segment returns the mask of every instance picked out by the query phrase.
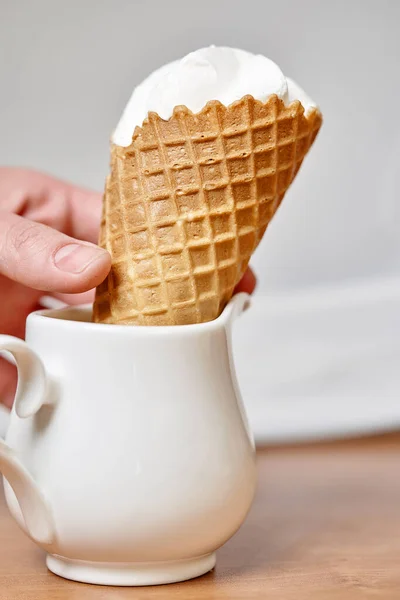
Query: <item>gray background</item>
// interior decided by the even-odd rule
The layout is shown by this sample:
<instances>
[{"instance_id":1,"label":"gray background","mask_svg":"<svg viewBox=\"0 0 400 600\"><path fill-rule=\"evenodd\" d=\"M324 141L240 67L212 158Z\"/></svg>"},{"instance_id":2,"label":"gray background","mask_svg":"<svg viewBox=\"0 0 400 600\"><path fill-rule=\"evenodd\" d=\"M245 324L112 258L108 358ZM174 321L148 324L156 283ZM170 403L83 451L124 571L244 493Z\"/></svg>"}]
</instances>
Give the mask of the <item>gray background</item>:
<instances>
[{"instance_id":1,"label":"gray background","mask_svg":"<svg viewBox=\"0 0 400 600\"><path fill-rule=\"evenodd\" d=\"M399 202L400 119L396 113L400 95L399 62L400 52L400 3L396 0L356 1L288 0L281 2L262 0L141 1L59 0L0 0L0 164L32 166L78 183L101 189L107 169L109 137L132 90L151 70L196 48L211 44L236 46L271 57L319 103L326 119L322 132L254 260L260 279L261 293L398 271L400 267Z\"/></svg>"},{"instance_id":2,"label":"gray background","mask_svg":"<svg viewBox=\"0 0 400 600\"><path fill-rule=\"evenodd\" d=\"M400 2L396 0L228 0L155 0L151 1L105 0L0 0L0 164L31 166L101 191L108 166L108 139L134 86L160 65L210 43L239 47L271 57L319 103L326 120L316 143L253 259L260 283L253 307L235 327L235 361L250 420L258 440L302 439L309 435L333 435L387 428L400 423L399 391L400 323L400 119L398 108L400 96Z\"/></svg>"}]
</instances>

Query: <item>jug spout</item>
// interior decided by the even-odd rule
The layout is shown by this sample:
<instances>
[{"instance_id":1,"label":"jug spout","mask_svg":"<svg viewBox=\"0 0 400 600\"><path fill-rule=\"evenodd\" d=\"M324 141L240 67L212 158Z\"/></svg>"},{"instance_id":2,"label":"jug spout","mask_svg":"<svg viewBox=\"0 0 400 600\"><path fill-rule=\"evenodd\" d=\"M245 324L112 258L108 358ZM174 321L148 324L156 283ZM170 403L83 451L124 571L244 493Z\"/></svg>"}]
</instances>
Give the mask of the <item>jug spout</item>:
<instances>
[{"instance_id":1,"label":"jug spout","mask_svg":"<svg viewBox=\"0 0 400 600\"><path fill-rule=\"evenodd\" d=\"M44 495L37 485L28 469L24 466L14 450L0 438L0 471L13 489L22 513L29 535L40 545L50 545L55 538L55 529L51 509ZM44 367L39 357L29 347L24 341L10 336L0 335L0 351L6 351L13 355L18 367L18 386L15 401L15 412L18 418L32 417L47 401L46 392L46 377Z\"/></svg>"},{"instance_id":2,"label":"jug spout","mask_svg":"<svg viewBox=\"0 0 400 600\"><path fill-rule=\"evenodd\" d=\"M250 305L250 297L246 292L242 292L233 296L232 298L224 310L222 316L225 321L225 327L230 330L236 318L247 309Z\"/></svg>"}]
</instances>

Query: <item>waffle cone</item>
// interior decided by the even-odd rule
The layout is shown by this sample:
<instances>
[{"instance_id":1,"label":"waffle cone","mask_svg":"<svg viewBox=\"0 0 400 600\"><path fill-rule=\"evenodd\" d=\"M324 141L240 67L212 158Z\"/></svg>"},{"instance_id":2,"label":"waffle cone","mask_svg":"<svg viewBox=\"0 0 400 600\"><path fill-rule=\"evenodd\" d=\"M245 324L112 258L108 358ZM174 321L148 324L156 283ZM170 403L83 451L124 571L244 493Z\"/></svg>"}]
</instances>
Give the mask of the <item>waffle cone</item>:
<instances>
[{"instance_id":1,"label":"waffle cone","mask_svg":"<svg viewBox=\"0 0 400 600\"><path fill-rule=\"evenodd\" d=\"M111 253L112 267L107 279L97 288L93 317L96 322L139 325L177 325L210 321L219 316L245 271L250 258L295 176L322 123L321 113L315 108L304 115L304 109L298 100L287 106L273 94L265 104L248 95L227 107L216 101L210 102L196 115L185 107L176 107L172 117L166 122L155 113L150 112L142 127L136 127L130 147L111 146L111 171L106 183L99 243Z\"/></svg>"}]
</instances>

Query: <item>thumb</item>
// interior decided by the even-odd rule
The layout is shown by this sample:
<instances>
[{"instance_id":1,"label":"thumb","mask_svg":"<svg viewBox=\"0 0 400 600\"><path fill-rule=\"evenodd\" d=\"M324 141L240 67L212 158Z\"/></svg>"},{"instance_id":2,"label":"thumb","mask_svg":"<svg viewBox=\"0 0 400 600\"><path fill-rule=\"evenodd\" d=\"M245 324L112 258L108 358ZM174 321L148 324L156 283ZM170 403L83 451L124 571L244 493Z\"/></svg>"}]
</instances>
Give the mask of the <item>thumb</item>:
<instances>
[{"instance_id":1,"label":"thumb","mask_svg":"<svg viewBox=\"0 0 400 600\"><path fill-rule=\"evenodd\" d=\"M93 244L72 238L45 225L37 223L5 211L0 211L0 273L28 287L45 291L68 293L77 293L86 291L96 286L104 280L110 268L111 261L108 252Z\"/></svg>"}]
</instances>

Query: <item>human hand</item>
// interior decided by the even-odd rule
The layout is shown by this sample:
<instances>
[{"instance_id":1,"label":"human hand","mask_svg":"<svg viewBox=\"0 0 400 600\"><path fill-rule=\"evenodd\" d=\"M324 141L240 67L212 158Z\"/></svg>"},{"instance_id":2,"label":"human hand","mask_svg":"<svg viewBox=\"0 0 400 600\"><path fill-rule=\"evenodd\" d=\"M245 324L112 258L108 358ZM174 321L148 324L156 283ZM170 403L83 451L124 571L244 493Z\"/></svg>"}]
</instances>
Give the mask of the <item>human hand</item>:
<instances>
[{"instance_id":1,"label":"human hand","mask_svg":"<svg viewBox=\"0 0 400 600\"><path fill-rule=\"evenodd\" d=\"M0 332L23 338L26 318L30 312L40 308L39 300L46 292L70 304L93 301L93 290L106 276L110 268L110 255L94 244L97 240L101 209L101 194L84 190L42 174L29 170L0 167ZM16 383L15 367L0 357L0 401L11 407L15 391ZM235 291L253 292L257 280L249 268Z\"/></svg>"},{"instance_id":2,"label":"human hand","mask_svg":"<svg viewBox=\"0 0 400 600\"><path fill-rule=\"evenodd\" d=\"M10 168L0 168L0 332L23 338L26 318L30 312L40 308L39 300L44 294L53 295L68 303L90 301L79 293L92 289L105 278L110 268L110 257L108 253L94 244L97 240L101 209L101 195L81 189L42 174L27 170ZM0 400L11 406L15 391L16 379L15 367L0 357ZM75 298L65 294L78 294Z\"/></svg>"},{"instance_id":3,"label":"human hand","mask_svg":"<svg viewBox=\"0 0 400 600\"><path fill-rule=\"evenodd\" d=\"M255 289L257 284L257 280L255 275L251 267L248 267L241 280L235 289L235 293L244 292L251 294L253 293Z\"/></svg>"}]
</instances>

